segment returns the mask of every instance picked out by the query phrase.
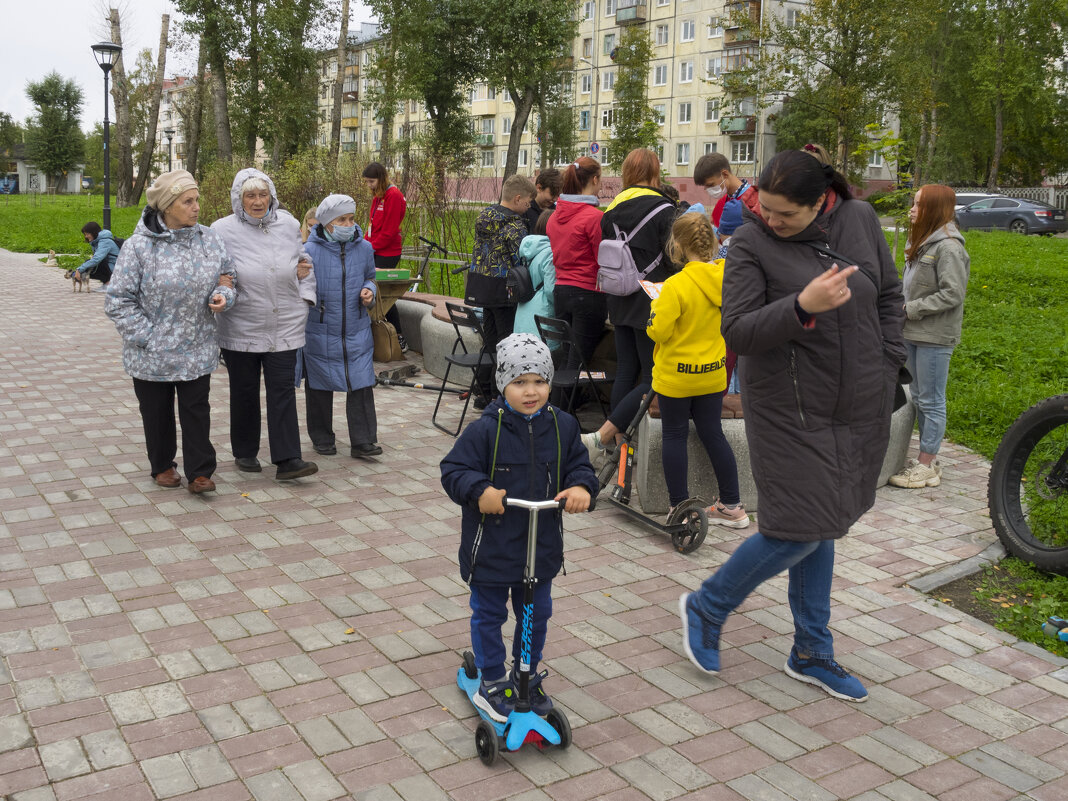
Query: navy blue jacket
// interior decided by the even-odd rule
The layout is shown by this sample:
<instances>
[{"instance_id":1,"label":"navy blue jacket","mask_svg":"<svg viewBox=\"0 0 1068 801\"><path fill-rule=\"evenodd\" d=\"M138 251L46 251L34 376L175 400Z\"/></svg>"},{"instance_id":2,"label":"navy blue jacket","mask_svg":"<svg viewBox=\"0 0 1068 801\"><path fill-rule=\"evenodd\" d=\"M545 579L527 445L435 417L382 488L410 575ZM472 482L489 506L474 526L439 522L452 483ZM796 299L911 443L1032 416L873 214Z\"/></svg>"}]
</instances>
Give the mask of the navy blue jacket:
<instances>
[{"instance_id":1,"label":"navy blue jacket","mask_svg":"<svg viewBox=\"0 0 1068 801\"><path fill-rule=\"evenodd\" d=\"M503 515L486 515L481 538L477 537L483 515L478 511L478 498L491 483L490 474L499 422L500 433L492 486L506 490L507 496L528 500L547 500L571 486L583 486L594 496L599 486L586 449L581 441L578 421L569 413L547 406L530 421L506 406L500 397L485 409L480 418L466 428L440 464L443 487L451 499L463 508L459 559L463 580L477 584L516 586L522 582L525 567L529 511L507 506ZM563 565L563 538L560 511L551 510L538 513L538 539L535 574L540 581L552 580Z\"/></svg>"}]
</instances>

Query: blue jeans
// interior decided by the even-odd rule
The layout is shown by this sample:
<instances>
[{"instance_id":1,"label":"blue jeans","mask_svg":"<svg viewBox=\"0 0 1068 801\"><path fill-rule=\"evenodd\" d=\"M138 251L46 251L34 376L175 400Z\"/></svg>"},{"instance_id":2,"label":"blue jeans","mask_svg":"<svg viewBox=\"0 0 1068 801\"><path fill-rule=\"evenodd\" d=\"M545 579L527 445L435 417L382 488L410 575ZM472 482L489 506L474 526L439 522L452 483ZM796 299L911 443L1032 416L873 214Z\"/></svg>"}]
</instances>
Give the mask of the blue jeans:
<instances>
[{"instance_id":1,"label":"blue jeans","mask_svg":"<svg viewBox=\"0 0 1068 801\"><path fill-rule=\"evenodd\" d=\"M744 541L718 570L704 582L695 594L696 602L709 618L720 625L760 584L785 570L789 571L788 596L795 626L794 645L800 654L821 659L833 659L833 639L828 626L830 615L830 596L835 552L833 539L814 542L795 542L769 538L758 532Z\"/></svg>"},{"instance_id":2,"label":"blue jeans","mask_svg":"<svg viewBox=\"0 0 1068 801\"><path fill-rule=\"evenodd\" d=\"M953 347L910 343L906 341L907 357L907 366L913 378L910 389L916 408L921 453L938 454L944 434L947 418L946 407L946 390L949 366Z\"/></svg>"},{"instance_id":3,"label":"blue jeans","mask_svg":"<svg viewBox=\"0 0 1068 801\"><path fill-rule=\"evenodd\" d=\"M508 619L507 603L510 595L517 625L513 636L513 660L517 671L520 662L524 587L520 584L511 586L471 584L470 604L472 614L470 625L472 649L477 667L482 673L483 679L491 682L503 679L506 673L505 659L506 655L502 634L502 627ZM547 631L547 623L552 614L551 581L541 581L534 586L534 607L531 646L531 673L535 672L541 659Z\"/></svg>"}]
</instances>

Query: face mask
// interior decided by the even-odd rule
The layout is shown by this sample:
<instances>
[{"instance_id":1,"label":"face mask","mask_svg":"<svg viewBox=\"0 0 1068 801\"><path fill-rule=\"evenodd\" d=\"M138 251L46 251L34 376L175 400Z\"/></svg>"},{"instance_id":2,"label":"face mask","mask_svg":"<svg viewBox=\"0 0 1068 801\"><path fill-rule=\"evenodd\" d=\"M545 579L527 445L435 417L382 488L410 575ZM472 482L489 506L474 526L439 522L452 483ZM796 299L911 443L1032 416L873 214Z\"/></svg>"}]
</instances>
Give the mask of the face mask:
<instances>
[{"instance_id":1,"label":"face mask","mask_svg":"<svg viewBox=\"0 0 1068 801\"><path fill-rule=\"evenodd\" d=\"M354 236L356 228L356 225L348 226L334 225L331 235L334 240L340 242L347 242L352 240Z\"/></svg>"},{"instance_id":2,"label":"face mask","mask_svg":"<svg viewBox=\"0 0 1068 801\"><path fill-rule=\"evenodd\" d=\"M706 191L713 200L719 199L725 192L725 187L721 184L716 186L706 187Z\"/></svg>"}]
</instances>

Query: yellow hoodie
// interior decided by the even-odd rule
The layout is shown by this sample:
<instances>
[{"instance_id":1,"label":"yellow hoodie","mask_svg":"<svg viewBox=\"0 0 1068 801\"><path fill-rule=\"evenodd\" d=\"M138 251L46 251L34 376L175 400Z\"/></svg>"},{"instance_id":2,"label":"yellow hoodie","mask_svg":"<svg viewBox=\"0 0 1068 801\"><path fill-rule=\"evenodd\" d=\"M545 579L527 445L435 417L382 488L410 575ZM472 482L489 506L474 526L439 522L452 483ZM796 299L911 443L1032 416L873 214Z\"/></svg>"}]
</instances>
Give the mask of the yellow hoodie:
<instances>
[{"instance_id":1,"label":"yellow hoodie","mask_svg":"<svg viewBox=\"0 0 1068 801\"><path fill-rule=\"evenodd\" d=\"M693 261L686 264L682 271L668 278L664 283L659 297L653 300L647 332L655 344L652 386L654 391L669 397L688 397L719 392L726 389L726 346L721 333L721 313L724 260L718 259L711 263Z\"/></svg>"}]
</instances>

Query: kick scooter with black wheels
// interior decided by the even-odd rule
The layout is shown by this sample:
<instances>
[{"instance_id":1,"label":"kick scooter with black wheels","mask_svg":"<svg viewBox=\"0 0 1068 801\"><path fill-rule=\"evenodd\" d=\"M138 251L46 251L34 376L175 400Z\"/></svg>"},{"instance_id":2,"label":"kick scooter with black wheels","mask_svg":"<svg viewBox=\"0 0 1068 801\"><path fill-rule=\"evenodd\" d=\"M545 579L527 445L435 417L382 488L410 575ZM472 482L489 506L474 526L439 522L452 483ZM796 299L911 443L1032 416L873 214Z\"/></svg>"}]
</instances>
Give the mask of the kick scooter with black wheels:
<instances>
[{"instance_id":1,"label":"kick scooter with black wheels","mask_svg":"<svg viewBox=\"0 0 1068 801\"><path fill-rule=\"evenodd\" d=\"M535 575L537 532L537 515L539 511L564 508L565 500L528 501L505 496L502 500L504 505L527 509L529 514L527 553L523 582L524 588L521 628L520 662L517 668L518 682L516 703L505 724L494 721L480 707L474 706L481 718L475 734L476 751L485 765L493 765L503 747L506 751L517 751L525 743L531 743L541 749L551 746L566 748L571 744L571 728L565 712L556 707L551 708L544 718L533 711L530 704L531 640L533 625L533 592L537 579ZM463 664L457 675L458 686L467 694L472 703L481 686L481 674L476 666L473 654L469 651L463 653Z\"/></svg>"},{"instance_id":2,"label":"kick scooter with black wheels","mask_svg":"<svg viewBox=\"0 0 1068 801\"><path fill-rule=\"evenodd\" d=\"M606 500L635 521L659 533L669 535L676 550L681 553L690 553L698 548L705 539L708 528L708 519L705 502L698 498L688 498L674 508L669 515L666 522L662 524L630 505L634 474L635 456L640 443L636 444L638 428L650 405L655 393L650 389L645 396L634 418L622 435L624 440L609 456L598 475L599 485L602 491L611 484Z\"/></svg>"}]
</instances>

